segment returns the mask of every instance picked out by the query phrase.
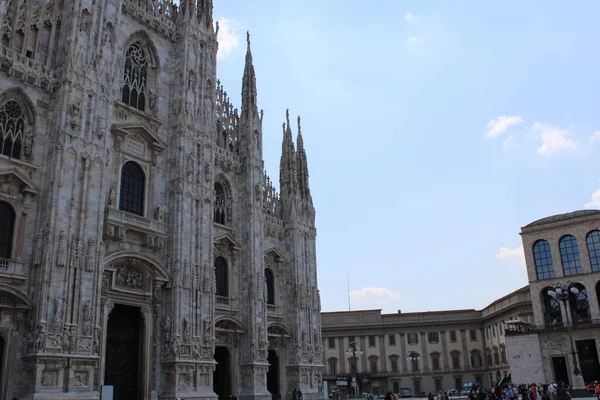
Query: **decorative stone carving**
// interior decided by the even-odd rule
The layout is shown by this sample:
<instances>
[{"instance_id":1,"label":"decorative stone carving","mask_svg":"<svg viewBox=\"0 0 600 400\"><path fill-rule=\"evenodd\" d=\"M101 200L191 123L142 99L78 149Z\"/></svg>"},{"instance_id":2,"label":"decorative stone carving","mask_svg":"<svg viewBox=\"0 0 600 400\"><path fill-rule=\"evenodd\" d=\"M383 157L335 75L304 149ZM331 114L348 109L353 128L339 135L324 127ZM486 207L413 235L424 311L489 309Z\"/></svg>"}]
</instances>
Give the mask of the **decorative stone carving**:
<instances>
[{"instance_id":1,"label":"decorative stone carving","mask_svg":"<svg viewBox=\"0 0 600 400\"><path fill-rule=\"evenodd\" d=\"M55 331L59 331L62 324L62 321L64 309L64 299L61 297L55 297L53 300L53 308L52 329Z\"/></svg>"},{"instance_id":2,"label":"decorative stone carving","mask_svg":"<svg viewBox=\"0 0 600 400\"><path fill-rule=\"evenodd\" d=\"M116 283L118 286L136 289L142 289L144 285L144 274L141 270L128 266L121 266L117 271Z\"/></svg>"},{"instance_id":3,"label":"decorative stone carving","mask_svg":"<svg viewBox=\"0 0 600 400\"><path fill-rule=\"evenodd\" d=\"M58 371L54 370L46 371L45 369L42 373L41 381L41 385L45 387L56 387L58 384Z\"/></svg>"},{"instance_id":4,"label":"decorative stone carving","mask_svg":"<svg viewBox=\"0 0 600 400\"><path fill-rule=\"evenodd\" d=\"M82 331L83 335L88 335L91 333L92 329L93 311L91 303L91 300L87 300L84 304L83 309L83 326Z\"/></svg>"},{"instance_id":5,"label":"decorative stone carving","mask_svg":"<svg viewBox=\"0 0 600 400\"><path fill-rule=\"evenodd\" d=\"M66 265L67 251L67 242L66 233L62 230L59 235L59 240L57 254L57 266L59 267L63 267Z\"/></svg>"},{"instance_id":6,"label":"decorative stone carving","mask_svg":"<svg viewBox=\"0 0 600 400\"><path fill-rule=\"evenodd\" d=\"M76 371L74 374L73 386L76 387L88 387L89 385L89 373L86 371Z\"/></svg>"}]
</instances>

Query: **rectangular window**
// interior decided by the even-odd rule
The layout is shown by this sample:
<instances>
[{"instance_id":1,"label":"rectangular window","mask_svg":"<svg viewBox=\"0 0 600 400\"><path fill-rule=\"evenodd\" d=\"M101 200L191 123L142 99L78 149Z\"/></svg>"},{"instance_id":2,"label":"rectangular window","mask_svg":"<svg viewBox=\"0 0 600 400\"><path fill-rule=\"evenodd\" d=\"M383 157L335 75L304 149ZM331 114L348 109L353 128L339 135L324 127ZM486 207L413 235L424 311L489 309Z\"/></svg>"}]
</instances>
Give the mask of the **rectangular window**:
<instances>
[{"instance_id":1,"label":"rectangular window","mask_svg":"<svg viewBox=\"0 0 600 400\"><path fill-rule=\"evenodd\" d=\"M462 378L460 377L455 377L455 388L460 392L462 388Z\"/></svg>"},{"instance_id":2,"label":"rectangular window","mask_svg":"<svg viewBox=\"0 0 600 400\"><path fill-rule=\"evenodd\" d=\"M435 387L435 391L438 392L442 391L442 379L440 378L435 378L434 381Z\"/></svg>"},{"instance_id":3,"label":"rectangular window","mask_svg":"<svg viewBox=\"0 0 600 400\"><path fill-rule=\"evenodd\" d=\"M480 376L476 376L475 379L477 383L482 384L482 377Z\"/></svg>"},{"instance_id":4,"label":"rectangular window","mask_svg":"<svg viewBox=\"0 0 600 400\"><path fill-rule=\"evenodd\" d=\"M496 326L494 325L492 325L492 337L496 337Z\"/></svg>"},{"instance_id":5,"label":"rectangular window","mask_svg":"<svg viewBox=\"0 0 600 400\"><path fill-rule=\"evenodd\" d=\"M501 356L502 362L503 364L507 364L507 360L506 351L502 348L501 352Z\"/></svg>"},{"instance_id":6,"label":"rectangular window","mask_svg":"<svg viewBox=\"0 0 600 400\"><path fill-rule=\"evenodd\" d=\"M456 331L450 331L450 341L452 342L456 342L457 340Z\"/></svg>"},{"instance_id":7,"label":"rectangular window","mask_svg":"<svg viewBox=\"0 0 600 400\"><path fill-rule=\"evenodd\" d=\"M329 374L332 375L337 375L336 366L337 368L337 363L335 362L330 362L329 365Z\"/></svg>"},{"instance_id":8,"label":"rectangular window","mask_svg":"<svg viewBox=\"0 0 600 400\"><path fill-rule=\"evenodd\" d=\"M399 392L400 394L400 382L396 381L394 381L393 384L393 392L398 394Z\"/></svg>"},{"instance_id":9,"label":"rectangular window","mask_svg":"<svg viewBox=\"0 0 600 400\"><path fill-rule=\"evenodd\" d=\"M391 360L391 371L394 372L398 372L398 361L396 360Z\"/></svg>"},{"instance_id":10,"label":"rectangular window","mask_svg":"<svg viewBox=\"0 0 600 400\"><path fill-rule=\"evenodd\" d=\"M502 336L504 335L504 325L503 323L499 323L499 335Z\"/></svg>"},{"instance_id":11,"label":"rectangular window","mask_svg":"<svg viewBox=\"0 0 600 400\"><path fill-rule=\"evenodd\" d=\"M428 342L433 344L439 342L439 336L438 332L429 332L428 335Z\"/></svg>"},{"instance_id":12,"label":"rectangular window","mask_svg":"<svg viewBox=\"0 0 600 400\"><path fill-rule=\"evenodd\" d=\"M412 371L418 371L419 369L419 361L418 359L414 359L410 361L412 362L411 363Z\"/></svg>"},{"instance_id":13,"label":"rectangular window","mask_svg":"<svg viewBox=\"0 0 600 400\"><path fill-rule=\"evenodd\" d=\"M470 331L470 340L473 341L477 341L477 331L473 329L471 330Z\"/></svg>"},{"instance_id":14,"label":"rectangular window","mask_svg":"<svg viewBox=\"0 0 600 400\"><path fill-rule=\"evenodd\" d=\"M418 344L418 334L416 333L408 333L407 336L407 340L409 345L414 345Z\"/></svg>"},{"instance_id":15,"label":"rectangular window","mask_svg":"<svg viewBox=\"0 0 600 400\"><path fill-rule=\"evenodd\" d=\"M391 346L395 346L396 343L395 338L395 334L390 334L389 337L389 345Z\"/></svg>"},{"instance_id":16,"label":"rectangular window","mask_svg":"<svg viewBox=\"0 0 600 400\"><path fill-rule=\"evenodd\" d=\"M460 357L457 355L453 355L452 358L452 364L454 369L459 369L460 367Z\"/></svg>"},{"instance_id":17,"label":"rectangular window","mask_svg":"<svg viewBox=\"0 0 600 400\"><path fill-rule=\"evenodd\" d=\"M372 335L368 337L369 345L369 347L375 347L376 343L376 337L373 335Z\"/></svg>"},{"instance_id":18,"label":"rectangular window","mask_svg":"<svg viewBox=\"0 0 600 400\"><path fill-rule=\"evenodd\" d=\"M377 362L375 361L371 361L370 363L371 369L371 373L377 373Z\"/></svg>"},{"instance_id":19,"label":"rectangular window","mask_svg":"<svg viewBox=\"0 0 600 400\"><path fill-rule=\"evenodd\" d=\"M335 338L328 338L328 345L329 349L334 349L335 347Z\"/></svg>"},{"instance_id":20,"label":"rectangular window","mask_svg":"<svg viewBox=\"0 0 600 400\"><path fill-rule=\"evenodd\" d=\"M481 359L481 355L480 355L476 353L471 355L471 364L473 368L480 368L482 360Z\"/></svg>"},{"instance_id":21,"label":"rectangular window","mask_svg":"<svg viewBox=\"0 0 600 400\"><path fill-rule=\"evenodd\" d=\"M494 353L494 364L497 365L499 364L499 354L496 350Z\"/></svg>"},{"instance_id":22,"label":"rectangular window","mask_svg":"<svg viewBox=\"0 0 600 400\"><path fill-rule=\"evenodd\" d=\"M490 332L489 334L490 329L488 326L485 331L486 331L486 340L489 340L490 338Z\"/></svg>"},{"instance_id":23,"label":"rectangular window","mask_svg":"<svg viewBox=\"0 0 600 400\"><path fill-rule=\"evenodd\" d=\"M421 393L421 389L420 380L419 381L418 379L414 381L414 386L415 394L417 394L417 395Z\"/></svg>"},{"instance_id":24,"label":"rectangular window","mask_svg":"<svg viewBox=\"0 0 600 400\"><path fill-rule=\"evenodd\" d=\"M437 355L432 355L432 370L440 370L440 357Z\"/></svg>"},{"instance_id":25,"label":"rectangular window","mask_svg":"<svg viewBox=\"0 0 600 400\"><path fill-rule=\"evenodd\" d=\"M492 355L493 354L489 353L487 355L487 360L488 366L491 366L493 363L492 359Z\"/></svg>"}]
</instances>

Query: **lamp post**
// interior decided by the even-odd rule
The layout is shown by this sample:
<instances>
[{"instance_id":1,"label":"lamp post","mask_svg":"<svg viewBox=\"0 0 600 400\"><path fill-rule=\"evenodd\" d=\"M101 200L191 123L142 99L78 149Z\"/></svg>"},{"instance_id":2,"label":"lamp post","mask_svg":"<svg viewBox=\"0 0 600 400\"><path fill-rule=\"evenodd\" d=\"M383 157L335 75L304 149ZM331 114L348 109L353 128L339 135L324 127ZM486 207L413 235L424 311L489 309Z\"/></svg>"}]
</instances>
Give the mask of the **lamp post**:
<instances>
[{"instance_id":1,"label":"lamp post","mask_svg":"<svg viewBox=\"0 0 600 400\"><path fill-rule=\"evenodd\" d=\"M417 396L416 389L416 375L418 364L417 364L420 359L420 358L419 354L413 351L412 351L408 354L407 358L411 363L411 368L413 372L413 396Z\"/></svg>"},{"instance_id":2,"label":"lamp post","mask_svg":"<svg viewBox=\"0 0 600 400\"><path fill-rule=\"evenodd\" d=\"M358 382L358 360L357 355L362 355L362 351L357 349L358 342L355 340L349 343L350 348L346 350L346 356L351 358L351 389L355 388L357 396L360 392L360 388Z\"/></svg>"},{"instance_id":3,"label":"lamp post","mask_svg":"<svg viewBox=\"0 0 600 400\"><path fill-rule=\"evenodd\" d=\"M561 301L565 307L565 315L569 338L573 363L573 374L576 376L580 374L580 371L578 367L577 359L572 332L572 327L569 322L570 300L570 292L576 296L579 295L580 291L575 285L568 281L566 284L558 284L548 290L548 295L557 300Z\"/></svg>"}]
</instances>

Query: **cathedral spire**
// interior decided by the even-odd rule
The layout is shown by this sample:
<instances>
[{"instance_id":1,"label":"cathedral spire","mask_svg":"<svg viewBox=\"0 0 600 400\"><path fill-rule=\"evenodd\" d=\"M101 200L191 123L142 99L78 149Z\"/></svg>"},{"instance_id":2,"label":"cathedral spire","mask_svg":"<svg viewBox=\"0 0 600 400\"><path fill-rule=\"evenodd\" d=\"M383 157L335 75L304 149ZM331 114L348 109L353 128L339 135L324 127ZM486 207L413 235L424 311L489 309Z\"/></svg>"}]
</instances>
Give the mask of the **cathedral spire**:
<instances>
[{"instance_id":1,"label":"cathedral spire","mask_svg":"<svg viewBox=\"0 0 600 400\"><path fill-rule=\"evenodd\" d=\"M289 110L286 110L286 123L283 124L283 130L282 153L280 163L280 186L281 194L284 196L296 191L297 183L296 154L292 137L289 115Z\"/></svg>"},{"instance_id":2,"label":"cathedral spire","mask_svg":"<svg viewBox=\"0 0 600 400\"><path fill-rule=\"evenodd\" d=\"M247 50L243 77L242 90L242 114L247 118L251 116L258 117L257 96L257 89L255 71L252 58L250 38L250 33L247 31Z\"/></svg>"},{"instance_id":3,"label":"cathedral spire","mask_svg":"<svg viewBox=\"0 0 600 400\"><path fill-rule=\"evenodd\" d=\"M303 139L301 131L301 118L299 115L297 120L298 124L297 147L296 157L296 161L298 173L298 184L300 191L301 196L304 198L310 198L309 179L307 160L306 153L304 148Z\"/></svg>"}]
</instances>

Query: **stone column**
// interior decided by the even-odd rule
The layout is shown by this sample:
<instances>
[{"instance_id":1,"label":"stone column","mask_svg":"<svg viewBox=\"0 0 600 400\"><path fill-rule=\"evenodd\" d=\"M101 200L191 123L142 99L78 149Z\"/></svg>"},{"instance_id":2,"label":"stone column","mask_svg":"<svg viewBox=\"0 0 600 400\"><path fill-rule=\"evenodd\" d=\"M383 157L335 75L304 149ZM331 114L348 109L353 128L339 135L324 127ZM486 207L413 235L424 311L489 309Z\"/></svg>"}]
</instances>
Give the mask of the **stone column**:
<instances>
[{"instance_id":1,"label":"stone column","mask_svg":"<svg viewBox=\"0 0 600 400\"><path fill-rule=\"evenodd\" d=\"M381 364L380 362L381 368L381 372L388 372L387 365L388 367L386 355L385 340L385 335L381 334L383 335L379 335L380 350L380 354Z\"/></svg>"},{"instance_id":2,"label":"stone column","mask_svg":"<svg viewBox=\"0 0 600 400\"><path fill-rule=\"evenodd\" d=\"M466 330L461 328L460 332L463 357L463 370L468 371L466 370L470 370L469 355L466 336Z\"/></svg>"},{"instance_id":3,"label":"stone column","mask_svg":"<svg viewBox=\"0 0 600 400\"><path fill-rule=\"evenodd\" d=\"M344 338L339 336L338 341L338 351L340 363L340 373L345 373L346 371L346 359L345 355Z\"/></svg>"},{"instance_id":4,"label":"stone column","mask_svg":"<svg viewBox=\"0 0 600 400\"><path fill-rule=\"evenodd\" d=\"M441 353L442 361L442 367L444 372L450 371L449 370L449 363L448 361L449 355L447 347L446 335L446 331L440 331L442 348L442 355Z\"/></svg>"},{"instance_id":5,"label":"stone column","mask_svg":"<svg viewBox=\"0 0 600 400\"><path fill-rule=\"evenodd\" d=\"M400 342L400 351L401 355L400 355L402 367L402 373L404 374L408 374L407 360L406 341L406 335L405 333L401 333L399 334Z\"/></svg>"},{"instance_id":6,"label":"stone column","mask_svg":"<svg viewBox=\"0 0 600 400\"><path fill-rule=\"evenodd\" d=\"M425 373L429 372L429 364L427 354L426 333L424 332L420 332L421 348L421 353L422 371Z\"/></svg>"}]
</instances>

